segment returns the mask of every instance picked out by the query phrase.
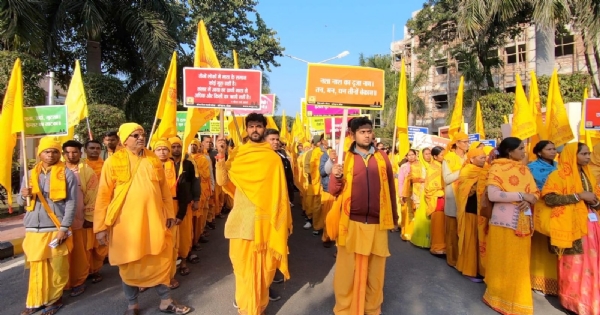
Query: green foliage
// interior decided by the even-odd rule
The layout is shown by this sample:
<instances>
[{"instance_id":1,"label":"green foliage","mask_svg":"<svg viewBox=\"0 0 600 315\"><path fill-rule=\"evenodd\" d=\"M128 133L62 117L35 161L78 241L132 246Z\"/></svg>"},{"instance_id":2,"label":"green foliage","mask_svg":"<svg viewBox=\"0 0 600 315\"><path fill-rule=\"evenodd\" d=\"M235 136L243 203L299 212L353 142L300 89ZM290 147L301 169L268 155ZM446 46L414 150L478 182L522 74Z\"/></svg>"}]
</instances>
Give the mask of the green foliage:
<instances>
[{"instance_id":1,"label":"green foliage","mask_svg":"<svg viewBox=\"0 0 600 315\"><path fill-rule=\"evenodd\" d=\"M287 116L286 114L286 123L288 128L288 132L291 132L292 126L295 118L290 116ZM280 129L281 132L281 124L282 116L280 115L276 115L278 116L273 116L273 119L277 125Z\"/></svg>"},{"instance_id":2,"label":"green foliage","mask_svg":"<svg viewBox=\"0 0 600 315\"><path fill-rule=\"evenodd\" d=\"M84 86L86 94L87 104L106 104L123 109L124 102L127 97L127 92L122 81L115 77L93 73L88 73L83 76Z\"/></svg>"},{"instance_id":3,"label":"green foliage","mask_svg":"<svg viewBox=\"0 0 600 315\"><path fill-rule=\"evenodd\" d=\"M387 146L391 146L391 145L393 141L393 132L394 126L395 125L391 124L382 128L378 128L374 129L374 133L376 138L381 138L381 142L382 142Z\"/></svg>"},{"instance_id":4,"label":"green foliage","mask_svg":"<svg viewBox=\"0 0 600 315\"><path fill-rule=\"evenodd\" d=\"M94 139L99 139L106 131L117 130L121 124L125 123L126 121L125 115L123 111L110 105L102 104L95 104L91 105L88 105L89 115L89 120L92 133ZM85 141L89 140L87 125L84 119L76 126L75 131L81 141Z\"/></svg>"},{"instance_id":5,"label":"green foliage","mask_svg":"<svg viewBox=\"0 0 600 315\"><path fill-rule=\"evenodd\" d=\"M564 103L573 102L582 102L583 98L584 89L589 87L591 83L591 77L585 73L575 73L573 74L559 74L559 83L562 97ZM540 103L542 107L545 107L548 95L548 89L550 80L550 76L541 76L537 78L538 82L538 87L540 91Z\"/></svg>"},{"instance_id":6,"label":"green foliage","mask_svg":"<svg viewBox=\"0 0 600 315\"><path fill-rule=\"evenodd\" d=\"M482 114L487 138L490 139L501 137L501 126L504 122L504 115L512 114L514 105L515 95L514 93L490 93L480 98L479 101L481 105ZM469 125L474 127L474 120Z\"/></svg>"},{"instance_id":7,"label":"green foliage","mask_svg":"<svg viewBox=\"0 0 600 315\"><path fill-rule=\"evenodd\" d=\"M14 64L17 58L21 58L22 66L22 71L24 86L24 98L25 106L31 106L44 105L46 102L46 96L44 90L38 86L38 83L41 78L41 76L47 72L47 68L44 62L28 54L11 51L0 51L0 101L3 100Z\"/></svg>"}]
</instances>

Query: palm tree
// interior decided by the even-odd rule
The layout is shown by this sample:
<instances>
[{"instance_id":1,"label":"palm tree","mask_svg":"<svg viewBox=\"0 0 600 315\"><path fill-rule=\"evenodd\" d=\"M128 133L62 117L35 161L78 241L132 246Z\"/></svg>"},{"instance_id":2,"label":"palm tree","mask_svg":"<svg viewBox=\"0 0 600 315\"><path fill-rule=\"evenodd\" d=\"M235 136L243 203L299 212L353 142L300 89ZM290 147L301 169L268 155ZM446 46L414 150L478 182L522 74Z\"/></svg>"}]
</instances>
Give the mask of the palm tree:
<instances>
[{"instance_id":1,"label":"palm tree","mask_svg":"<svg viewBox=\"0 0 600 315\"><path fill-rule=\"evenodd\" d=\"M554 50L554 33L557 25L568 22L570 17L569 2L571 1L576 2L581 0L464 0L460 2L459 10L458 27L461 34L468 36L476 36L477 33L483 30L496 19L508 20L522 12L530 12L532 21L536 27L536 71L538 75L550 75L555 65Z\"/></svg>"}]
</instances>

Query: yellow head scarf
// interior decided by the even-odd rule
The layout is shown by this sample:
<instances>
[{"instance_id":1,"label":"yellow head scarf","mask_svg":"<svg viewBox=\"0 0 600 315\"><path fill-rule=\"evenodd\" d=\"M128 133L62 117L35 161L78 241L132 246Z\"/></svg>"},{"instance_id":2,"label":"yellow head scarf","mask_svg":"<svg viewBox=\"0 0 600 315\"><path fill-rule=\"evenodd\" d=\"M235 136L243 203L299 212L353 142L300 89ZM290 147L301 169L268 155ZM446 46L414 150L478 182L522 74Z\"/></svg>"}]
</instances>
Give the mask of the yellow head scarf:
<instances>
[{"instance_id":1,"label":"yellow head scarf","mask_svg":"<svg viewBox=\"0 0 600 315\"><path fill-rule=\"evenodd\" d=\"M482 142L476 141L474 141L474 142L470 144L469 149L469 151L475 149L482 144L480 143Z\"/></svg>"},{"instance_id":2,"label":"yellow head scarf","mask_svg":"<svg viewBox=\"0 0 600 315\"><path fill-rule=\"evenodd\" d=\"M468 135L466 133L462 132L457 132L453 137L451 141L446 148L451 149L453 145L454 145L459 141L464 141L469 139Z\"/></svg>"},{"instance_id":3,"label":"yellow head scarf","mask_svg":"<svg viewBox=\"0 0 600 315\"><path fill-rule=\"evenodd\" d=\"M471 164L471 159L476 157L479 156L486 155L484 150L481 148L473 148L475 149L470 149L467 154L467 158L465 162L465 164Z\"/></svg>"},{"instance_id":4,"label":"yellow head scarf","mask_svg":"<svg viewBox=\"0 0 600 315\"><path fill-rule=\"evenodd\" d=\"M578 203L554 208L552 210L552 214L550 218L550 232L551 244L560 248L571 248L574 241L579 239L588 233L587 224L588 217L587 216L588 210L584 201L579 201ZM542 196L553 193L561 195L568 195L582 192L584 189L577 159L578 142L566 144L560 155L558 162L558 170L550 174L542 192ZM590 186L587 191L591 191L599 195L599 191L596 180L592 175L589 166L581 166L581 170L589 180Z\"/></svg>"},{"instance_id":5,"label":"yellow head scarf","mask_svg":"<svg viewBox=\"0 0 600 315\"><path fill-rule=\"evenodd\" d=\"M60 152L62 150L62 146L60 142L56 137L52 136L48 136L41 138L38 148L37 153L38 157L43 151L50 149L55 149Z\"/></svg>"},{"instance_id":6,"label":"yellow head scarf","mask_svg":"<svg viewBox=\"0 0 600 315\"><path fill-rule=\"evenodd\" d=\"M182 141L179 137L172 137L167 140L169 141L171 145L175 144L179 144L179 145L183 146L183 142Z\"/></svg>"},{"instance_id":7,"label":"yellow head scarf","mask_svg":"<svg viewBox=\"0 0 600 315\"><path fill-rule=\"evenodd\" d=\"M117 134L122 144L124 144L128 137L134 132L138 130L142 130L143 132L143 127L140 125L136 123L125 123L120 126L118 131Z\"/></svg>"},{"instance_id":8,"label":"yellow head scarf","mask_svg":"<svg viewBox=\"0 0 600 315\"><path fill-rule=\"evenodd\" d=\"M483 150L486 156L488 156L494 149L493 147L489 146L485 146L484 145Z\"/></svg>"},{"instance_id":9,"label":"yellow head scarf","mask_svg":"<svg viewBox=\"0 0 600 315\"><path fill-rule=\"evenodd\" d=\"M170 152L171 150L171 142L168 140L163 138L156 141L153 147L154 151L155 150L161 147L166 147Z\"/></svg>"},{"instance_id":10,"label":"yellow head scarf","mask_svg":"<svg viewBox=\"0 0 600 315\"><path fill-rule=\"evenodd\" d=\"M429 150L431 153L431 149L427 148L424 149L419 151L418 152L418 158L421 165L427 170L428 170L431 164L431 159L428 163L424 158L424 151ZM430 158L433 159L433 157Z\"/></svg>"}]
</instances>

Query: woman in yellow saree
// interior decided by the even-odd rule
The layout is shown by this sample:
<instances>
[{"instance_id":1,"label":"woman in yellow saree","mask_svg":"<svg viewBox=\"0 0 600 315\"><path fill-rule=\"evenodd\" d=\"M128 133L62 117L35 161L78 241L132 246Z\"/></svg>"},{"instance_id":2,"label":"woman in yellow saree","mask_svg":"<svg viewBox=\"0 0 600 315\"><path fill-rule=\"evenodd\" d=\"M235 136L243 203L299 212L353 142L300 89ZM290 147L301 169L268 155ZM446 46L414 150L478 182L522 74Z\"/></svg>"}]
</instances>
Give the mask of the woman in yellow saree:
<instances>
[{"instance_id":1,"label":"woman in yellow saree","mask_svg":"<svg viewBox=\"0 0 600 315\"><path fill-rule=\"evenodd\" d=\"M446 253L445 234L444 194L444 186L442 178L442 162L444 158L444 148L437 146L431 149L432 161L428 169L425 184L425 193L426 213L429 218L430 216L431 224L430 232L431 238L431 243L430 252L434 255L443 255Z\"/></svg>"},{"instance_id":2,"label":"woman in yellow saree","mask_svg":"<svg viewBox=\"0 0 600 315\"><path fill-rule=\"evenodd\" d=\"M411 149L406 156L407 162L401 165L398 172L398 187L402 209L401 207L401 213L400 224L401 228L400 235L401 239L408 242L412 236L414 228L414 212L409 196L405 196L405 185L410 184L409 175L413 169L412 165L418 162L417 157L418 151Z\"/></svg>"},{"instance_id":3,"label":"woman in yellow saree","mask_svg":"<svg viewBox=\"0 0 600 315\"><path fill-rule=\"evenodd\" d=\"M430 168L432 157L430 148L424 148L419 156L419 163L411 164L411 172L409 178L411 183L409 187L411 199L415 215L413 233L411 239L411 243L417 247L426 248L430 248L431 244L431 237L430 232L431 222L429 217L427 214L427 206L425 202L425 184L427 176L427 170Z\"/></svg>"},{"instance_id":4,"label":"woman in yellow saree","mask_svg":"<svg viewBox=\"0 0 600 315\"><path fill-rule=\"evenodd\" d=\"M533 301L530 278L530 262L531 236L533 232L533 224L531 208L537 201L539 194L535 181L528 167L522 162L525 157L525 146L519 138L508 137L501 142L497 150L498 158L493 161L489 171L487 186L487 197L493 204L489 224L489 230L487 242L485 270L485 281L487 288L483 297L483 301L497 312L507 315L533 315ZM482 202L487 203L484 197Z\"/></svg>"},{"instance_id":5,"label":"woman in yellow saree","mask_svg":"<svg viewBox=\"0 0 600 315\"><path fill-rule=\"evenodd\" d=\"M457 181L457 193L456 197L457 207L458 235L459 240L458 243L459 251L456 269L473 282L479 283L483 281L479 271L479 266L478 219L480 200L484 192L487 180L487 171L484 167L486 162L486 155L482 148L472 148L467 154L467 160L464 167L460 171L459 179Z\"/></svg>"},{"instance_id":6,"label":"woman in yellow saree","mask_svg":"<svg viewBox=\"0 0 600 315\"><path fill-rule=\"evenodd\" d=\"M600 314L600 226L598 220L598 211L600 207L600 189L588 165L590 161L590 152L588 146L582 143L570 143L565 146L558 159L558 170L551 173L542 191L543 198L545 205L550 207L549 226L550 246L559 255L558 264L559 298L563 307L574 313L594 315Z\"/></svg>"}]
</instances>

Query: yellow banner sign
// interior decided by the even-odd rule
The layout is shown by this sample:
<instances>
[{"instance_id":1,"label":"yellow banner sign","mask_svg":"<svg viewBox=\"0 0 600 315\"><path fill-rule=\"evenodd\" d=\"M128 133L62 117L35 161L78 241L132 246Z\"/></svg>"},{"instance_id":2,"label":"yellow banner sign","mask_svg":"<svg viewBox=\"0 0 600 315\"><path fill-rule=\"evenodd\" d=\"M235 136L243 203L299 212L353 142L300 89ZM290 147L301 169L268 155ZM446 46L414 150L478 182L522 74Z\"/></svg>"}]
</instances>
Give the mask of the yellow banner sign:
<instances>
[{"instance_id":1,"label":"yellow banner sign","mask_svg":"<svg viewBox=\"0 0 600 315\"><path fill-rule=\"evenodd\" d=\"M325 118L310 118L309 121L311 132L324 132L325 130Z\"/></svg>"}]
</instances>

